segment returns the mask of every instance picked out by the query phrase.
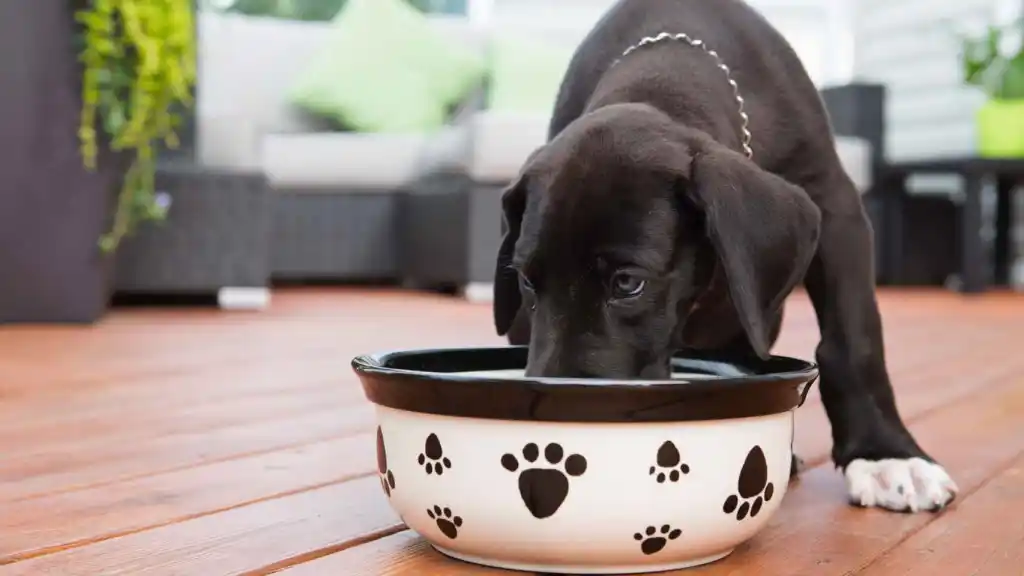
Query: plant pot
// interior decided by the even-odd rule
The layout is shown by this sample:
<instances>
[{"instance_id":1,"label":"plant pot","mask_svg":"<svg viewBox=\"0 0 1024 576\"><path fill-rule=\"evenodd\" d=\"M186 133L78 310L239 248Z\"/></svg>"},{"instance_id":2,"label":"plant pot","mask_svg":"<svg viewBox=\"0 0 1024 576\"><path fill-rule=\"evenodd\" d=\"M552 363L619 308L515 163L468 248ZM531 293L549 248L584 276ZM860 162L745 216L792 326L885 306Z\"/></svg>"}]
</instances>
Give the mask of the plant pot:
<instances>
[{"instance_id":1,"label":"plant pot","mask_svg":"<svg viewBox=\"0 0 1024 576\"><path fill-rule=\"evenodd\" d=\"M37 0L3 0L0 4L0 91L0 177L0 323L22 322L43 323L90 323L99 319L107 308L110 292L112 260L98 249L98 240L109 226L114 197L124 166L115 156L100 154L100 169L94 172L83 169L77 132L79 122L81 74L74 41L73 2L41 2Z\"/></svg>"},{"instance_id":2,"label":"plant pot","mask_svg":"<svg viewBox=\"0 0 1024 576\"><path fill-rule=\"evenodd\" d=\"M976 117L978 146L979 153L982 157L991 158L1024 158L1024 99L1019 100L991 100L985 103L978 112Z\"/></svg>"}]
</instances>

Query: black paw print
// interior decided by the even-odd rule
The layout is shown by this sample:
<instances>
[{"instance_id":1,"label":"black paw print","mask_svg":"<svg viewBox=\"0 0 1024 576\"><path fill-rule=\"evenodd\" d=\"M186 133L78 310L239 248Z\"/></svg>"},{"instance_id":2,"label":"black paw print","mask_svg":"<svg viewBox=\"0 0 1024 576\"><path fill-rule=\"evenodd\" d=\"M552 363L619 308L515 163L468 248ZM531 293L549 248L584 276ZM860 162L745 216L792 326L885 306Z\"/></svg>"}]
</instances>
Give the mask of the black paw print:
<instances>
[{"instance_id":1,"label":"black paw print","mask_svg":"<svg viewBox=\"0 0 1024 576\"><path fill-rule=\"evenodd\" d=\"M391 470L388 469L385 443L381 427L377 426L376 446L377 450L377 463L380 481L383 489L387 496L390 497L391 493L395 488L395 478Z\"/></svg>"},{"instance_id":2,"label":"black paw print","mask_svg":"<svg viewBox=\"0 0 1024 576\"><path fill-rule=\"evenodd\" d=\"M453 516L452 511L447 507L442 509L440 506L435 505L432 510L428 508L427 513L430 518L434 520L439 530L450 539L457 538L459 529L463 523L463 519L458 515Z\"/></svg>"},{"instance_id":3,"label":"black paw print","mask_svg":"<svg viewBox=\"0 0 1024 576\"><path fill-rule=\"evenodd\" d=\"M451 463L448 458L443 456L443 449L439 439L436 434L430 433L425 442L424 452L419 455L417 460L420 465L424 467L428 475L431 474L442 475L445 469L451 469Z\"/></svg>"},{"instance_id":4,"label":"black paw print","mask_svg":"<svg viewBox=\"0 0 1024 576\"><path fill-rule=\"evenodd\" d=\"M640 547L642 552L646 555L652 555L662 550L670 540L675 540L680 536L682 531L679 529L673 529L669 524L661 526L660 531L654 526L648 526L643 533L638 532L633 535L634 539L641 542Z\"/></svg>"},{"instance_id":5,"label":"black paw print","mask_svg":"<svg viewBox=\"0 0 1024 576\"><path fill-rule=\"evenodd\" d=\"M723 505L723 511L727 514L735 514L737 521L741 521L748 516L752 518L757 516L761 509L764 502L770 501L774 492L774 485L767 480L767 463L763 450L756 444L748 453L737 481L737 495L729 495Z\"/></svg>"},{"instance_id":6,"label":"black paw print","mask_svg":"<svg viewBox=\"0 0 1024 576\"><path fill-rule=\"evenodd\" d=\"M564 451L561 445L549 442L544 451L544 458L552 466L562 465L565 471L555 468L542 468L535 466L524 469L518 476L519 491L523 502L535 518L546 518L552 516L567 498L569 487L568 476L579 477L585 473L587 466L586 458L578 454L571 454L563 461ZM531 464L537 461L540 455L538 445L530 442L522 448L523 459ZM519 468L519 460L512 454L504 454L501 458L501 464L507 471L516 472Z\"/></svg>"},{"instance_id":7,"label":"black paw print","mask_svg":"<svg viewBox=\"0 0 1024 576\"><path fill-rule=\"evenodd\" d=\"M673 442L667 440L659 447L656 457L656 465L650 467L649 474L655 476L657 483L664 483L666 479L672 482L680 481L681 475L689 474L690 470L688 464L681 462L681 457L679 451Z\"/></svg>"}]
</instances>

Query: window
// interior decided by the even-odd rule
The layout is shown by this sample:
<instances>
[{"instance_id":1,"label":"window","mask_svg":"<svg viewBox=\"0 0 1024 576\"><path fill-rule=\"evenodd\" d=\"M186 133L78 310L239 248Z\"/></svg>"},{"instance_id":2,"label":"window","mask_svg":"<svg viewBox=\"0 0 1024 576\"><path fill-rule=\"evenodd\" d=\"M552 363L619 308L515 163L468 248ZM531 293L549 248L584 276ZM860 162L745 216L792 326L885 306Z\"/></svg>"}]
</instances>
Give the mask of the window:
<instances>
[{"instance_id":1,"label":"window","mask_svg":"<svg viewBox=\"0 0 1024 576\"><path fill-rule=\"evenodd\" d=\"M202 8L231 13L309 21L329 21L341 10L347 0L203 0ZM425 13L467 14L467 5L470 0L405 0Z\"/></svg>"},{"instance_id":2,"label":"window","mask_svg":"<svg viewBox=\"0 0 1024 576\"><path fill-rule=\"evenodd\" d=\"M853 76L853 26L850 4L851 0L750 0L751 5L761 12L786 38L796 52L813 81L819 85L848 82Z\"/></svg>"}]
</instances>

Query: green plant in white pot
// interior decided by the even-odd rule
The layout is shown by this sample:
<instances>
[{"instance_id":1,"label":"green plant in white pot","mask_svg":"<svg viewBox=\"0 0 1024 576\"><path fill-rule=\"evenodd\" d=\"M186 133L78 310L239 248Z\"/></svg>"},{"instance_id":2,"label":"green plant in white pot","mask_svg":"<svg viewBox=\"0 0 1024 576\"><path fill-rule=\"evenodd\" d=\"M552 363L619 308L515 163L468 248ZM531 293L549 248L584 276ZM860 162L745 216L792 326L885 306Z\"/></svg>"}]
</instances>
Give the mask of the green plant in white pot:
<instances>
[{"instance_id":1,"label":"green plant in white pot","mask_svg":"<svg viewBox=\"0 0 1024 576\"><path fill-rule=\"evenodd\" d=\"M1012 24L1005 26L988 26L984 34L976 36L961 36L961 70L965 84L980 88L988 98L977 114L976 121L979 154L984 157L1024 158L1024 40L1024 18ZM1010 50L1005 49L1007 40L1013 39L1016 34L1017 46Z\"/></svg>"}]
</instances>

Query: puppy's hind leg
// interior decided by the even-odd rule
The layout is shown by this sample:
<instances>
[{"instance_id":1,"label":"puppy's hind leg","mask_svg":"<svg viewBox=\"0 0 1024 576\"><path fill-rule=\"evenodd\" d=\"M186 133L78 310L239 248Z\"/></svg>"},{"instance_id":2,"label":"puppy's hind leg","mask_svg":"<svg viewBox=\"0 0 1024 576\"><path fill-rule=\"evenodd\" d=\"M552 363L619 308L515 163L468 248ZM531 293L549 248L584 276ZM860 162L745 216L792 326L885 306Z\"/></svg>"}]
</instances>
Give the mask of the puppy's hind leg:
<instances>
[{"instance_id":1,"label":"puppy's hind leg","mask_svg":"<svg viewBox=\"0 0 1024 576\"><path fill-rule=\"evenodd\" d=\"M942 509L954 499L958 489L945 470L922 450L904 424L898 412L886 366L881 320L875 295L872 232L858 193L847 175L837 168L835 176L823 179L820 190L805 186L812 197L821 199L822 225L818 251L807 274L805 283L817 315L821 336L816 355L820 368L821 397L832 427L834 463L845 472L850 503L863 506L875 506L901 512L934 511Z\"/></svg>"}]
</instances>

